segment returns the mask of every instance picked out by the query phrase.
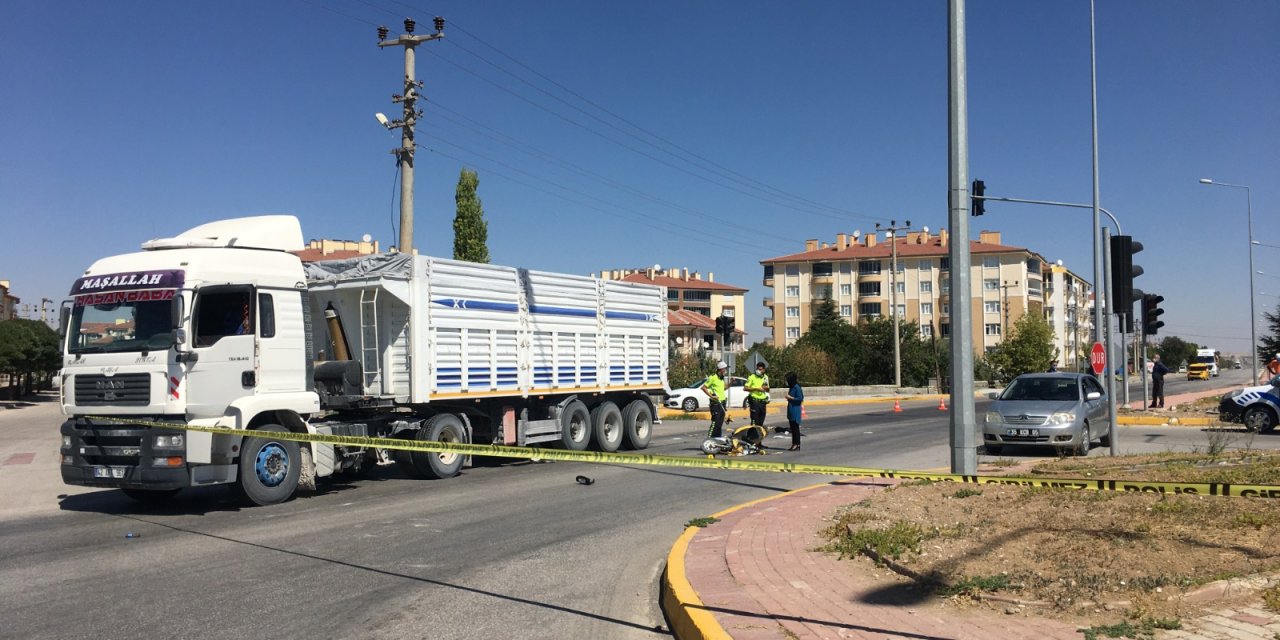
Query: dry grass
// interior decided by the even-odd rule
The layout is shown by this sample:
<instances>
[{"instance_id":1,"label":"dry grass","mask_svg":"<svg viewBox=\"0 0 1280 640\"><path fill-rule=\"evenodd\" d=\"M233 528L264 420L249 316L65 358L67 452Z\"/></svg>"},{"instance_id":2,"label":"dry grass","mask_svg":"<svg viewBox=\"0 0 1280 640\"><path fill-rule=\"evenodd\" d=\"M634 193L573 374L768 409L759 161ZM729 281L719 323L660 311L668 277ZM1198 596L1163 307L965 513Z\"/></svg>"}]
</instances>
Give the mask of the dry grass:
<instances>
[{"instance_id":1,"label":"dry grass","mask_svg":"<svg viewBox=\"0 0 1280 640\"><path fill-rule=\"evenodd\" d=\"M1101 492L995 485L913 482L885 491L843 510L824 534L832 541L826 549L855 557L855 566L872 568L867 556L885 558L938 594L960 599L984 592L1046 603L1044 613L1080 619L1174 620L1197 610L1177 597L1211 581L1280 570L1280 544L1276 543L1280 513L1280 500L1123 492ZM1037 475L1183 482L1280 483L1280 457L1255 453L1217 456L1170 454L1125 458L1067 459L1044 462L1031 471Z\"/></svg>"}]
</instances>

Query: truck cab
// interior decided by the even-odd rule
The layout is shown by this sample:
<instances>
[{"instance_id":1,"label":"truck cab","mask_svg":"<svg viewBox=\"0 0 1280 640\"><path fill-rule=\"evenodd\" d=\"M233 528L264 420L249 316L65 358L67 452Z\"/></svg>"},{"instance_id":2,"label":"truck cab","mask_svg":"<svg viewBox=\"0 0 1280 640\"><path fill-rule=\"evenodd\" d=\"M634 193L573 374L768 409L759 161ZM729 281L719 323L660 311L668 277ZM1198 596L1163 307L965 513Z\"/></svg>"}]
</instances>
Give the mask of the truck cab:
<instances>
[{"instance_id":1,"label":"truck cab","mask_svg":"<svg viewBox=\"0 0 1280 640\"><path fill-rule=\"evenodd\" d=\"M1198 349L1192 361L1192 364L1200 364L1205 365L1208 370L1208 376L1215 377L1219 377L1219 354L1217 350L1205 348L1207 349ZM1190 377L1190 369L1188 373Z\"/></svg>"},{"instance_id":2,"label":"truck cab","mask_svg":"<svg viewBox=\"0 0 1280 640\"><path fill-rule=\"evenodd\" d=\"M238 482L242 439L164 427L188 423L244 429L268 426L304 432L306 416L319 410L319 398L311 388L305 279L299 258L288 251L302 247L301 227L293 216L264 216L204 224L173 238L148 241L140 252L104 258L91 265L75 283L63 308L64 345L61 406L67 419L62 426L62 477L69 484L121 488L138 498L167 496L184 487Z\"/></svg>"}]
</instances>

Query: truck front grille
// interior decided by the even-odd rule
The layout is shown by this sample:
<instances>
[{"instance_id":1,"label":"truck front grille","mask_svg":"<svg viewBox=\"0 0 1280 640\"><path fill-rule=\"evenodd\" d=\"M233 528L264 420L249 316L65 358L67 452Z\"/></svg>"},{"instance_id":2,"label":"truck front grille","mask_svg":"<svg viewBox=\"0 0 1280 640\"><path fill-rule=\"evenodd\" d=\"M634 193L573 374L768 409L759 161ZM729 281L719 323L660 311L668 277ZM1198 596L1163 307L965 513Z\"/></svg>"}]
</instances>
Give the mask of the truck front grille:
<instances>
[{"instance_id":1,"label":"truck front grille","mask_svg":"<svg viewBox=\"0 0 1280 640\"><path fill-rule=\"evenodd\" d=\"M75 405L80 406L146 406L150 404L150 373L129 373L110 376L94 374L75 376Z\"/></svg>"}]
</instances>

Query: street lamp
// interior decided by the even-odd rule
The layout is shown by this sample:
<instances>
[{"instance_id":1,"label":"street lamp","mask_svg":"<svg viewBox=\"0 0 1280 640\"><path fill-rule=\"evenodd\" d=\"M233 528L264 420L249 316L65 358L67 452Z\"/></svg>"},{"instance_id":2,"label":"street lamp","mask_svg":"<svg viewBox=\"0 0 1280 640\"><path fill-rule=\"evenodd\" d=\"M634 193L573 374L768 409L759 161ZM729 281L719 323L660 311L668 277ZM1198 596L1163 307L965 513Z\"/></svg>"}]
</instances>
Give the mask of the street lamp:
<instances>
[{"instance_id":1,"label":"street lamp","mask_svg":"<svg viewBox=\"0 0 1280 640\"><path fill-rule=\"evenodd\" d=\"M1199 180L1201 184L1245 189L1247 199L1247 223L1249 247L1250 321L1251 334L1250 353L1256 354L1257 350L1256 329L1256 317L1254 289L1255 272L1253 250L1254 245L1259 244L1253 240L1251 206L1251 187L1244 185L1218 182L1208 178L1203 178ZM1253 367L1254 375L1254 384L1258 385L1258 372L1257 367Z\"/></svg>"},{"instance_id":2,"label":"street lamp","mask_svg":"<svg viewBox=\"0 0 1280 640\"><path fill-rule=\"evenodd\" d=\"M894 383L895 387L901 387L901 367L899 318L897 310L897 274L898 260L897 256L898 238L898 231L910 231L911 223L908 219L903 226L898 226L896 220L891 220L889 226L885 228L885 238L891 245L891 264L890 268L891 276L890 312L892 316L894 339L894 360L895 366ZM881 223L875 223L877 231L881 229Z\"/></svg>"}]
</instances>

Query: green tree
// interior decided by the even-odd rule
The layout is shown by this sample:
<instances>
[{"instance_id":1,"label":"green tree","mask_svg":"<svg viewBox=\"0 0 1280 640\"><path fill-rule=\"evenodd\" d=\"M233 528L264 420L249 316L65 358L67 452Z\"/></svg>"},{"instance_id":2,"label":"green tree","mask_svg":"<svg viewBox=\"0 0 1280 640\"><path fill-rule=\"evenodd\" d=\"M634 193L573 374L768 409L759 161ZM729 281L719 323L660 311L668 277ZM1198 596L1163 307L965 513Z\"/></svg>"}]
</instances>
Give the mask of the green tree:
<instances>
[{"instance_id":1,"label":"green tree","mask_svg":"<svg viewBox=\"0 0 1280 640\"><path fill-rule=\"evenodd\" d=\"M836 368L836 384L852 384L861 361L856 329L840 316L832 300L825 298L814 307L809 329L795 344L796 347L807 347L826 354L833 360Z\"/></svg>"},{"instance_id":2,"label":"green tree","mask_svg":"<svg viewBox=\"0 0 1280 640\"><path fill-rule=\"evenodd\" d=\"M31 393L35 387L37 379L44 380L56 372L60 365L60 352L57 333L41 322L23 319L14 319L0 322L0 371L8 375L13 394Z\"/></svg>"},{"instance_id":3,"label":"green tree","mask_svg":"<svg viewBox=\"0 0 1280 640\"><path fill-rule=\"evenodd\" d=\"M1013 326L1004 339L986 358L987 362L1001 380L1010 380L1025 373L1046 371L1056 352L1053 342L1054 334L1046 320L1039 313L1025 313Z\"/></svg>"},{"instance_id":4,"label":"green tree","mask_svg":"<svg viewBox=\"0 0 1280 640\"><path fill-rule=\"evenodd\" d=\"M487 243L487 222L483 219L484 214L482 204L477 195L478 183L478 176L476 172L463 168L461 173L455 193L456 213L453 225L455 234L453 255L454 259L482 263L488 263L490 259Z\"/></svg>"},{"instance_id":5,"label":"green tree","mask_svg":"<svg viewBox=\"0 0 1280 640\"><path fill-rule=\"evenodd\" d=\"M715 362L705 355L705 351L700 351L696 354L679 356L670 360L668 367L668 383L672 389L684 388L689 386L705 377L714 370Z\"/></svg>"},{"instance_id":6,"label":"green tree","mask_svg":"<svg viewBox=\"0 0 1280 640\"><path fill-rule=\"evenodd\" d=\"M1191 361L1198 347L1196 343L1188 342L1176 336L1168 336L1159 341L1158 352L1166 365L1176 369L1180 364Z\"/></svg>"},{"instance_id":7,"label":"green tree","mask_svg":"<svg viewBox=\"0 0 1280 640\"><path fill-rule=\"evenodd\" d=\"M768 363L768 371L773 389L781 389L785 384L785 373L795 372L801 384L808 386L823 386L836 384L837 378L835 362L830 355L811 345L796 344L781 348L761 343L752 346L745 358L740 359L740 363L750 359L752 354L757 353Z\"/></svg>"},{"instance_id":8,"label":"green tree","mask_svg":"<svg viewBox=\"0 0 1280 640\"><path fill-rule=\"evenodd\" d=\"M1263 335L1258 346L1258 354L1257 366L1264 364L1277 354L1280 353L1280 305L1278 305L1274 313L1269 312L1263 313L1267 322L1269 335Z\"/></svg>"}]
</instances>

